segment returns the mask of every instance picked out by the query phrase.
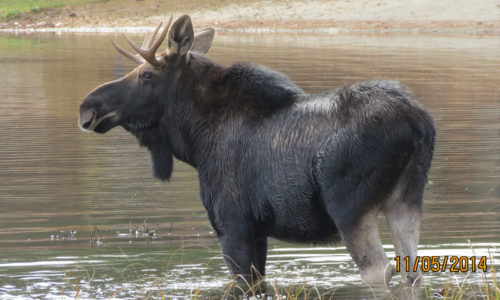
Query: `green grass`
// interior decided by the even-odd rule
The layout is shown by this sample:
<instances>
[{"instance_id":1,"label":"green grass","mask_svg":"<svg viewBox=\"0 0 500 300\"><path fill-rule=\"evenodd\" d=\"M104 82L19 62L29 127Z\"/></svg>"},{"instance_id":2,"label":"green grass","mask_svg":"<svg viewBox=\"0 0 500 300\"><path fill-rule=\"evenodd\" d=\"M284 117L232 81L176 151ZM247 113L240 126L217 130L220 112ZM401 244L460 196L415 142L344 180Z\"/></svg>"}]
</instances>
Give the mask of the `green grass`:
<instances>
[{"instance_id":1,"label":"green grass","mask_svg":"<svg viewBox=\"0 0 500 300\"><path fill-rule=\"evenodd\" d=\"M43 10L52 9L56 9L68 5L73 5L98 2L103 2L103 0L41 0L0 0L0 18L11 19L21 15L21 14L31 12L37 12Z\"/></svg>"},{"instance_id":2,"label":"green grass","mask_svg":"<svg viewBox=\"0 0 500 300\"><path fill-rule=\"evenodd\" d=\"M27 12L35 12L39 11L43 9L52 9L61 7L66 5L65 1L57 0L4 0L0 2L0 15L7 19L11 19L20 15Z\"/></svg>"}]
</instances>

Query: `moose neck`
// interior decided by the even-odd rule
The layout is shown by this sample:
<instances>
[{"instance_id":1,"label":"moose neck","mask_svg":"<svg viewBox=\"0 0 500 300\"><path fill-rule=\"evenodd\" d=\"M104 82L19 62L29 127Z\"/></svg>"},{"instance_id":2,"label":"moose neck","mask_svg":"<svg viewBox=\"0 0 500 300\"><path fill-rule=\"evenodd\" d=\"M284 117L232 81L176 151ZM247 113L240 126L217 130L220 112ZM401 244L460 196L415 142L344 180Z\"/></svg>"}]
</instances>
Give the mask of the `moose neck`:
<instances>
[{"instance_id":1,"label":"moose neck","mask_svg":"<svg viewBox=\"0 0 500 300\"><path fill-rule=\"evenodd\" d=\"M213 62L204 56L197 54L190 54L191 56L188 62L184 68L173 80L167 93L167 99L165 103L165 114L162 121L162 129L164 130L165 140L169 149L176 158L196 168L197 166L198 151L208 152L210 147L210 141L215 133L213 129L214 120L210 120L214 115L207 109L210 107L209 103L217 100L216 92L213 88L213 83L226 68Z\"/></svg>"},{"instance_id":2,"label":"moose neck","mask_svg":"<svg viewBox=\"0 0 500 300\"><path fill-rule=\"evenodd\" d=\"M162 140L165 144L165 148L177 158L197 168L203 159L210 157L213 149L217 147L216 142L221 140L217 135L223 135L239 124L251 120L257 123L275 113L292 105L303 91L282 74L263 67L246 64L236 64L230 67L224 67L213 62L204 56L196 53L191 53L188 63L169 72L170 76L165 85L164 113L159 128L162 132Z\"/></svg>"}]
</instances>

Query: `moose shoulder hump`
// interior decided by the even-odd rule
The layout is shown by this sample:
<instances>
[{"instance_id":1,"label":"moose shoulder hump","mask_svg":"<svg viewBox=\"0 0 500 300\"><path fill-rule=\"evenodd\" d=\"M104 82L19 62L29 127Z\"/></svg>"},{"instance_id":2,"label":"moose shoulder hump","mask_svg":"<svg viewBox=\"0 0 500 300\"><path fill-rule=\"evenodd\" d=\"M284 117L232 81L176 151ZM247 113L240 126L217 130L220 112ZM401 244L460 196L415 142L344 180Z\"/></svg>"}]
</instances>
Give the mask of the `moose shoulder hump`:
<instances>
[{"instance_id":1,"label":"moose shoulder hump","mask_svg":"<svg viewBox=\"0 0 500 300\"><path fill-rule=\"evenodd\" d=\"M221 97L227 106L236 108L243 111L252 111L262 113L270 113L293 104L296 100L296 96L304 93L304 91L296 85L287 77L281 73L270 69L263 66L246 63L237 63L232 66L224 70L217 79L213 81L213 87L220 92Z\"/></svg>"}]
</instances>

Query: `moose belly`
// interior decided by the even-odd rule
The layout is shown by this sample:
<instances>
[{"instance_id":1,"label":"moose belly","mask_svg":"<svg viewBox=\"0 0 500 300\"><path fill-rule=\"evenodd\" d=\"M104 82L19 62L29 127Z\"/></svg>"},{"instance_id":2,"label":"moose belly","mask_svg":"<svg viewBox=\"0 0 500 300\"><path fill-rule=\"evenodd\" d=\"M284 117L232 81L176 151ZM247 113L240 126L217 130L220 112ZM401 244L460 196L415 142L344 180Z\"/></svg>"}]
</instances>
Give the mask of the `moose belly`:
<instances>
[{"instance_id":1,"label":"moose belly","mask_svg":"<svg viewBox=\"0 0 500 300\"><path fill-rule=\"evenodd\" d=\"M274 218L271 232L268 232L270 236L281 240L293 242L306 243L323 243L334 242L340 240L339 234L335 224L328 215L325 209L314 199L307 199L307 201L302 201L294 199L290 199L285 207L279 207L279 211L274 210Z\"/></svg>"}]
</instances>

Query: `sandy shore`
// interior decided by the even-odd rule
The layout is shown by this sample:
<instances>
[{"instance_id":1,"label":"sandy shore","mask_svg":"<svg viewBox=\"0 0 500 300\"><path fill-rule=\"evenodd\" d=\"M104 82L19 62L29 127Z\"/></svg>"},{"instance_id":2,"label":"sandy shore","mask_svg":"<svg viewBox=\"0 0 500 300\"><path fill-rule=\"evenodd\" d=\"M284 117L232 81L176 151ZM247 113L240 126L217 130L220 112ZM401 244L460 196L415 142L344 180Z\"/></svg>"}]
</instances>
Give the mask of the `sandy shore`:
<instances>
[{"instance_id":1,"label":"sandy shore","mask_svg":"<svg viewBox=\"0 0 500 300\"><path fill-rule=\"evenodd\" d=\"M226 31L263 32L316 32L337 33L347 32L376 33L399 32L427 32L483 34L500 34L500 0L337 0L289 1L267 0L241 3L231 3L213 8L196 8L167 10L160 6L152 6L145 1L136 3L111 1L97 4L62 8L56 10L25 14L19 18L0 23L0 29L4 31L62 31L87 32L146 31L161 21L165 21L170 15L190 14L197 28L209 26Z\"/></svg>"}]
</instances>

